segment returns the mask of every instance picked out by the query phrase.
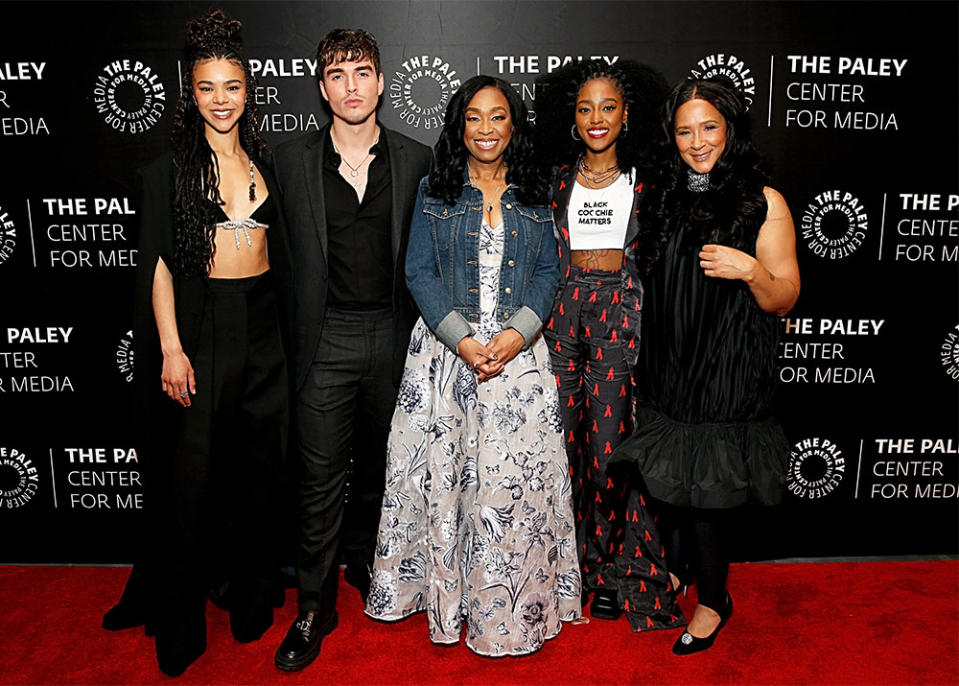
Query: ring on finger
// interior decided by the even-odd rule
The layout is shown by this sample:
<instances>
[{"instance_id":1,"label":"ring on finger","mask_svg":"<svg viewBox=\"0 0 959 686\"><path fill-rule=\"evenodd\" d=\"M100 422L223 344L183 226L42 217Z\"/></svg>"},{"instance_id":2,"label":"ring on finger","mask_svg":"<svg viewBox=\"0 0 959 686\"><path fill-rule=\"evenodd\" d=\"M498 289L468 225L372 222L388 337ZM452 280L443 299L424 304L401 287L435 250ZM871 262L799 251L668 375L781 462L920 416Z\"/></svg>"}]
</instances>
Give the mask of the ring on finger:
<instances>
[{"instance_id":1,"label":"ring on finger","mask_svg":"<svg viewBox=\"0 0 959 686\"><path fill-rule=\"evenodd\" d=\"M185 398L190 394L186 391L178 393L178 396L181 398Z\"/></svg>"}]
</instances>

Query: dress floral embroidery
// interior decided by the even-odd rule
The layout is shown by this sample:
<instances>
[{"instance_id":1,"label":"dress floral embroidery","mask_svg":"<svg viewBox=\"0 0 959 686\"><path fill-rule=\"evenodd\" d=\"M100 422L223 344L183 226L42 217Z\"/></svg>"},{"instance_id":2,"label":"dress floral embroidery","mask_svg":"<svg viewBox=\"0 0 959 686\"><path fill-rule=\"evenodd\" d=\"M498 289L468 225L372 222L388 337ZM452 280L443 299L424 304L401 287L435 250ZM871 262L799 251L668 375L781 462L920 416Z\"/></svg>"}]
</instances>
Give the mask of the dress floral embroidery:
<instances>
[{"instance_id":1,"label":"dress floral embroidery","mask_svg":"<svg viewBox=\"0 0 959 686\"><path fill-rule=\"evenodd\" d=\"M421 319L413 331L390 434L385 492L367 613L374 618L393 620L426 610L431 640L437 643L457 643L465 622L467 646L482 655L520 655L534 652L560 631L561 622L580 617L580 580L571 505L571 490L556 392L545 344L541 338L511 361L501 375L478 385L474 371L436 338ZM475 336L486 342L502 329L495 316L504 238L503 224L494 228L483 223L479 239L480 321Z\"/></svg>"}]
</instances>

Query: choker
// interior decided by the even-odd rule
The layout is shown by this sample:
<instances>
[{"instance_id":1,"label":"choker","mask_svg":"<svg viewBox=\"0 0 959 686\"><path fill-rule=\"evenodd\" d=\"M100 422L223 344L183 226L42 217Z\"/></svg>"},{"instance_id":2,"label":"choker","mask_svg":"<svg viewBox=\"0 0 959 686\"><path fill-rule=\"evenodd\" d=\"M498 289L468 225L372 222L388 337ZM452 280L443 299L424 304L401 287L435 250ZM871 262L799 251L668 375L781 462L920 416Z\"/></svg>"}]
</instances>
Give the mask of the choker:
<instances>
[{"instance_id":1,"label":"choker","mask_svg":"<svg viewBox=\"0 0 959 686\"><path fill-rule=\"evenodd\" d=\"M703 173L698 173L691 169L687 169L687 190L698 193L708 190L710 188L709 179L709 172Z\"/></svg>"}]
</instances>

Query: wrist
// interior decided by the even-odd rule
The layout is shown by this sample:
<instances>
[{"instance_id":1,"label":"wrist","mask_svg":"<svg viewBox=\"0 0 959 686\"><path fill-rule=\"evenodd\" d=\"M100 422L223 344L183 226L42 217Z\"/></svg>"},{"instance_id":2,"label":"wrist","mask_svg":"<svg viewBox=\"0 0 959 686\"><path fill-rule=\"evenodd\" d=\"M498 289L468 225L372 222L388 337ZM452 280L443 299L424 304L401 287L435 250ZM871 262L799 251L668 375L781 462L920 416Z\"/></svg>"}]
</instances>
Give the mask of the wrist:
<instances>
[{"instance_id":1,"label":"wrist","mask_svg":"<svg viewBox=\"0 0 959 686\"><path fill-rule=\"evenodd\" d=\"M179 344L167 346L161 344L161 351L164 357L175 357L183 354L183 349Z\"/></svg>"},{"instance_id":2,"label":"wrist","mask_svg":"<svg viewBox=\"0 0 959 686\"><path fill-rule=\"evenodd\" d=\"M745 281L747 285L751 286L760 281L765 269L759 261L754 258L753 257L752 268L748 271L743 280Z\"/></svg>"}]
</instances>

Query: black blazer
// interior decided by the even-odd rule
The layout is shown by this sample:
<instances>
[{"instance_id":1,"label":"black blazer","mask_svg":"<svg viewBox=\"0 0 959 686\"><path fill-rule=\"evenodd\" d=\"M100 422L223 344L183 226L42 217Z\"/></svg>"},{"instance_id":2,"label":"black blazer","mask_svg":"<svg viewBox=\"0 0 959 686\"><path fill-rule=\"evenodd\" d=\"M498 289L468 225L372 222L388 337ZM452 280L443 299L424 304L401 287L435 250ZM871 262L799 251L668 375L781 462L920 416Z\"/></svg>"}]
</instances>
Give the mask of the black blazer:
<instances>
[{"instance_id":1,"label":"black blazer","mask_svg":"<svg viewBox=\"0 0 959 686\"><path fill-rule=\"evenodd\" d=\"M291 318L292 322L292 383L294 392L305 383L321 335L327 303L328 285L328 251L325 200L323 185L324 143L329 124L320 130L279 145L274 154L274 170L282 200L282 207L289 234L292 274ZM392 304L394 325L393 364L394 381L398 382L402 372L411 331L418 313L405 284L404 266L411 217L419 180L428 173L432 156L429 148L403 135L381 126L381 141L387 144L391 176L392 200L391 230L394 279Z\"/></svg>"}]
</instances>

